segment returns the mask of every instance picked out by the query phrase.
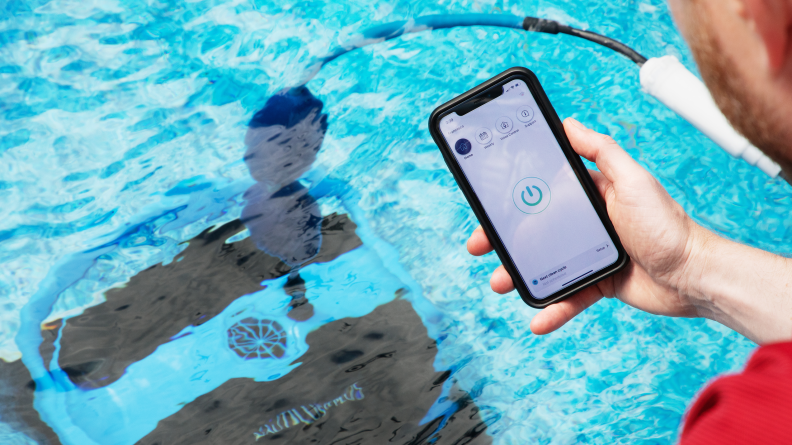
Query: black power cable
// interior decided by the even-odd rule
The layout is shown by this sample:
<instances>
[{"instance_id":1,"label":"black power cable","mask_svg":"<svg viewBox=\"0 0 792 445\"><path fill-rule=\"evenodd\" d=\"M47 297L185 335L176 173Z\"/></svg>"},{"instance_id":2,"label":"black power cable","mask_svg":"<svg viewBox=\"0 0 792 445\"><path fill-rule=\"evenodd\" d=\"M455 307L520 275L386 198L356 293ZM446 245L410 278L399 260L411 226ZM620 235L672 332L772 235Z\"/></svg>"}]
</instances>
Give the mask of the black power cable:
<instances>
[{"instance_id":1,"label":"black power cable","mask_svg":"<svg viewBox=\"0 0 792 445\"><path fill-rule=\"evenodd\" d=\"M531 17L522 18L514 15L484 14L450 14L446 15L432 15L378 25L363 31L350 41L336 48L319 60L323 65L350 51L372 43L393 39L408 33L468 26L491 26L525 30L531 32L541 32L551 34L565 34L584 39L613 50L625 56L640 66L646 62L647 58L620 42L596 33L575 28L562 24L556 21Z\"/></svg>"},{"instance_id":2,"label":"black power cable","mask_svg":"<svg viewBox=\"0 0 792 445\"><path fill-rule=\"evenodd\" d=\"M524 30L532 32L539 32L551 34L557 34L561 33L585 39L611 49L625 56L640 66L646 62L647 58L622 43L608 37L595 33L571 27L552 20L542 19L531 17L526 17L523 22L522 26Z\"/></svg>"}]
</instances>

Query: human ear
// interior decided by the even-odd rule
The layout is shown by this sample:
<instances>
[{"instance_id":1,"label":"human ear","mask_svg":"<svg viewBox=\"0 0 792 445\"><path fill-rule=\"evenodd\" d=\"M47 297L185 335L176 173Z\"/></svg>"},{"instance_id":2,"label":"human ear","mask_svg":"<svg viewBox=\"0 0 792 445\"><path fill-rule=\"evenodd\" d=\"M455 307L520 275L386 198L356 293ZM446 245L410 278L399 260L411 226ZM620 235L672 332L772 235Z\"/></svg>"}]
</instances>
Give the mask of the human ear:
<instances>
[{"instance_id":1,"label":"human ear","mask_svg":"<svg viewBox=\"0 0 792 445\"><path fill-rule=\"evenodd\" d=\"M790 13L792 6L788 0L742 0L742 9L740 13L763 43L766 54L769 69L772 74L778 74L785 66L790 52L792 40L792 17Z\"/></svg>"}]
</instances>

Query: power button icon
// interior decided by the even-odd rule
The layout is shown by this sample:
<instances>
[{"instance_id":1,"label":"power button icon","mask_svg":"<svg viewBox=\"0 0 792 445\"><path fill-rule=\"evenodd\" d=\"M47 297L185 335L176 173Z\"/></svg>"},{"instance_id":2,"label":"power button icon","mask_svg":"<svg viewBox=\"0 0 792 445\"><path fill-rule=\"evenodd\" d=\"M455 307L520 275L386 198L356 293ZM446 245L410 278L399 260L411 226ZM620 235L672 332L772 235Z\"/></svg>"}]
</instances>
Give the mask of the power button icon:
<instances>
[{"instance_id":1,"label":"power button icon","mask_svg":"<svg viewBox=\"0 0 792 445\"><path fill-rule=\"evenodd\" d=\"M513 193L513 202L519 211L526 214L535 214L540 213L546 209L550 202L551 196L551 192L547 183L541 179L536 177L528 177L522 179L514 186Z\"/></svg>"}]
</instances>

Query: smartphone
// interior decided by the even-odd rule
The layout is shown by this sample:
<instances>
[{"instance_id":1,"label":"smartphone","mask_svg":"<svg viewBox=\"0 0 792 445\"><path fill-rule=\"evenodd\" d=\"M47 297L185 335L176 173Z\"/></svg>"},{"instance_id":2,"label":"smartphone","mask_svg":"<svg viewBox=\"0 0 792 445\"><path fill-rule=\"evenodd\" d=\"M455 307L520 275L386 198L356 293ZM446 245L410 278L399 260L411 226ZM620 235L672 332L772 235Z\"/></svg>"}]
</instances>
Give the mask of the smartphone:
<instances>
[{"instance_id":1,"label":"smartphone","mask_svg":"<svg viewBox=\"0 0 792 445\"><path fill-rule=\"evenodd\" d=\"M533 307L540 308L564 299L625 267L629 259L607 214L606 207L580 157L573 151L560 121L534 73L525 68L515 66L437 108L429 119L430 131L444 158L524 302Z\"/></svg>"}]
</instances>

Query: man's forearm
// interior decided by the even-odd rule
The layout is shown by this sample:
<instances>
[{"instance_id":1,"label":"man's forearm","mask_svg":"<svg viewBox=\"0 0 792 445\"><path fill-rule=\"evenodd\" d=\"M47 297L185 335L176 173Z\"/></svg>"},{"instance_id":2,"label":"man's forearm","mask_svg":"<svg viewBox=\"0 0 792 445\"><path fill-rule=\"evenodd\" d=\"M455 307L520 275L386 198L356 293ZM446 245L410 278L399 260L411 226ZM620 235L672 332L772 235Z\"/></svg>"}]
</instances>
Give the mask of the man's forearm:
<instances>
[{"instance_id":1,"label":"man's forearm","mask_svg":"<svg viewBox=\"0 0 792 445\"><path fill-rule=\"evenodd\" d=\"M726 240L702 228L697 227L696 239L686 271L682 292L687 294L701 316L720 322L760 344L792 340L792 260L757 249Z\"/></svg>"}]
</instances>

